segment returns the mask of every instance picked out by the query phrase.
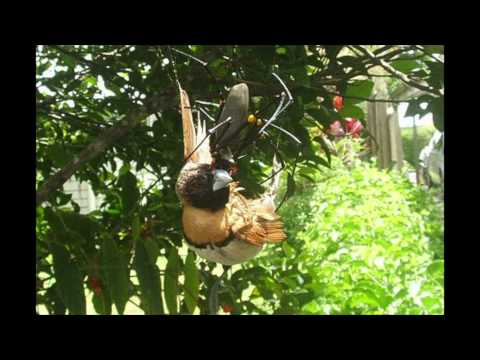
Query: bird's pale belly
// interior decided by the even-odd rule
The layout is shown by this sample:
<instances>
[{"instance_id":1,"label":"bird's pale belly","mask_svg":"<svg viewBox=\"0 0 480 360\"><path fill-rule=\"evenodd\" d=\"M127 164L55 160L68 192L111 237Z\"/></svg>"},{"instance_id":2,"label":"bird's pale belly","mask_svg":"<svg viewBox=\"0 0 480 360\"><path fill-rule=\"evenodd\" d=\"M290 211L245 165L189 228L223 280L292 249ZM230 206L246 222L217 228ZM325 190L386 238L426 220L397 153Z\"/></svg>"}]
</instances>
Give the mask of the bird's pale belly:
<instances>
[{"instance_id":1,"label":"bird's pale belly","mask_svg":"<svg viewBox=\"0 0 480 360\"><path fill-rule=\"evenodd\" d=\"M226 245L222 247L217 247L214 245L203 248L198 248L189 244L189 248L196 252L198 256L211 261L225 265L235 265L249 260L255 257L263 248L263 246L256 246L238 239L234 239Z\"/></svg>"}]
</instances>

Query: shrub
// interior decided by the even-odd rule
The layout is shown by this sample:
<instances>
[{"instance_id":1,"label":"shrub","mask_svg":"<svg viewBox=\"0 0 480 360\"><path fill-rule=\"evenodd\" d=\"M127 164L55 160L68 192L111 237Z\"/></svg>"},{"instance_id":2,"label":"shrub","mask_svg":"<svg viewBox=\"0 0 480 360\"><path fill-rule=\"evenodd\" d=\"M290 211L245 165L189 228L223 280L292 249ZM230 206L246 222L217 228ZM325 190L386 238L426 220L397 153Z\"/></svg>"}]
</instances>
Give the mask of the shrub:
<instances>
[{"instance_id":1,"label":"shrub","mask_svg":"<svg viewBox=\"0 0 480 360\"><path fill-rule=\"evenodd\" d=\"M280 247L271 247L250 264L264 275L251 281L255 286L249 300L257 300L256 307L266 312L312 314L443 314L443 211L431 194L422 189L414 187L405 177L398 173L378 170L374 163L356 161L352 169L348 169L338 161L334 161L335 169L317 176L317 183L298 187L304 190L290 200L281 211L288 234L288 240Z\"/></svg>"}]
</instances>

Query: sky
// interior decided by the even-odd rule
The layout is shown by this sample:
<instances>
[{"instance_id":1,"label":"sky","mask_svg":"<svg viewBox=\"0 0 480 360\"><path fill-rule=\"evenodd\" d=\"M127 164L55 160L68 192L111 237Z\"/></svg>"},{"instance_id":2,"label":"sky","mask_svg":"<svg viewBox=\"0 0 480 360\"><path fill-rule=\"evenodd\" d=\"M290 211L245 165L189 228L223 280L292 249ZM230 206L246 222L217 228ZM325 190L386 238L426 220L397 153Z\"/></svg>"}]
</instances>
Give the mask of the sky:
<instances>
[{"instance_id":1,"label":"sky","mask_svg":"<svg viewBox=\"0 0 480 360\"><path fill-rule=\"evenodd\" d=\"M413 127L413 117L406 117L404 116L407 109L408 103L402 103L398 105L398 110L399 126L402 128L409 127ZM418 126L433 125L433 120L432 115L433 114L429 113L423 117L419 119L416 120L416 125Z\"/></svg>"}]
</instances>

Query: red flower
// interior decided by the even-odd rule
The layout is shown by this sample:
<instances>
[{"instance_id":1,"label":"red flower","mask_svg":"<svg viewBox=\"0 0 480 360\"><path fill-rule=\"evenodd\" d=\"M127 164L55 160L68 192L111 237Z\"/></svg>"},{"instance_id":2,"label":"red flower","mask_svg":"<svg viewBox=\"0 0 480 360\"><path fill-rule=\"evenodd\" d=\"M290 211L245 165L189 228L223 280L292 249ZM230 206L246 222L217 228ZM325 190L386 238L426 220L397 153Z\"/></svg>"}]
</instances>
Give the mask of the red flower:
<instances>
[{"instance_id":1,"label":"red flower","mask_svg":"<svg viewBox=\"0 0 480 360\"><path fill-rule=\"evenodd\" d=\"M362 126L361 122L354 118L347 118L346 121L346 127L347 133L351 134L353 138L358 138L360 135L361 130L363 129L363 124Z\"/></svg>"},{"instance_id":2,"label":"red flower","mask_svg":"<svg viewBox=\"0 0 480 360\"><path fill-rule=\"evenodd\" d=\"M333 101L333 105L336 110L339 111L344 107L344 102L343 97L339 96L334 96Z\"/></svg>"},{"instance_id":3,"label":"red flower","mask_svg":"<svg viewBox=\"0 0 480 360\"><path fill-rule=\"evenodd\" d=\"M234 309L233 306L227 304L223 304L222 307L223 311L227 313L231 313L233 310Z\"/></svg>"},{"instance_id":4,"label":"red flower","mask_svg":"<svg viewBox=\"0 0 480 360\"><path fill-rule=\"evenodd\" d=\"M331 124L329 129L328 132L330 134L336 137L341 137L345 135L345 132L339 120L337 120Z\"/></svg>"},{"instance_id":5,"label":"red flower","mask_svg":"<svg viewBox=\"0 0 480 360\"><path fill-rule=\"evenodd\" d=\"M98 278L93 276L92 276L90 277L89 278L89 284L90 286L97 296L100 296L102 293L102 289L101 284Z\"/></svg>"}]
</instances>

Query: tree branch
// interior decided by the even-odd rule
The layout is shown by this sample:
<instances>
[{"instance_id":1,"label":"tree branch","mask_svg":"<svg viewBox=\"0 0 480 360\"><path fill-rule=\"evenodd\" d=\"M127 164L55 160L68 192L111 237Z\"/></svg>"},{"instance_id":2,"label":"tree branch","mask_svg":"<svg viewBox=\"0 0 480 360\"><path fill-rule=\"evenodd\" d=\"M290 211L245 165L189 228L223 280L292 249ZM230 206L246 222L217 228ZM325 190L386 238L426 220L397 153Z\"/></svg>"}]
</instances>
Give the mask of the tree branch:
<instances>
[{"instance_id":1,"label":"tree branch","mask_svg":"<svg viewBox=\"0 0 480 360\"><path fill-rule=\"evenodd\" d=\"M425 85L413 80L403 73L395 69L389 64L382 59L378 58L371 52L367 49L361 46L354 46L352 47L363 53L367 56L375 63L379 65L385 69L389 73L393 76L402 81L408 85L416 88L439 96L443 95L440 91L432 87Z\"/></svg>"},{"instance_id":2,"label":"tree branch","mask_svg":"<svg viewBox=\"0 0 480 360\"><path fill-rule=\"evenodd\" d=\"M106 149L140 123L149 114L143 109L134 110L129 113L116 125L105 130L74 159L62 169L48 179L41 187L37 193L36 199L38 207L40 205L49 198L50 194L59 188L78 170L86 163L103 153Z\"/></svg>"}]
</instances>

